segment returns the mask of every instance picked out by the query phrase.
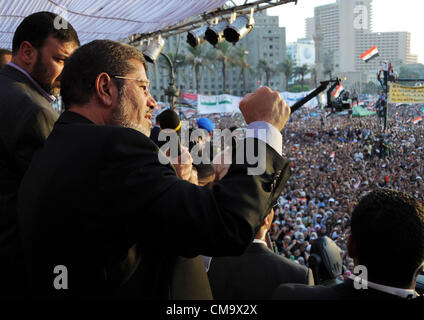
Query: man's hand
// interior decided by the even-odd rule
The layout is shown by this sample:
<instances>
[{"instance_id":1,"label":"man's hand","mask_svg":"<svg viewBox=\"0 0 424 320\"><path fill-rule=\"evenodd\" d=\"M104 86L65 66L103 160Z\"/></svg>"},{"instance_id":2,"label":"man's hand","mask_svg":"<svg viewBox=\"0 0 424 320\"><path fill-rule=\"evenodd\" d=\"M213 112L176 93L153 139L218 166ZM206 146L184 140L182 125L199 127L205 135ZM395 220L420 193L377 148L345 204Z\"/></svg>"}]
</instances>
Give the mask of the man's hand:
<instances>
[{"instance_id":1,"label":"man's hand","mask_svg":"<svg viewBox=\"0 0 424 320\"><path fill-rule=\"evenodd\" d=\"M247 94L241 101L239 106L242 113L247 124L249 124L255 121L265 121L272 125L280 131L283 129L289 117L291 111L289 107L286 103L280 96L278 92L274 91L267 87L262 87L257 89L254 93Z\"/></svg>"},{"instance_id":2,"label":"man's hand","mask_svg":"<svg viewBox=\"0 0 424 320\"><path fill-rule=\"evenodd\" d=\"M192 182L192 166L193 160L189 152L188 153L188 148L181 146L181 154L177 159L171 158L171 162L173 165L176 171L177 175L180 179L185 180L193 183L194 181ZM169 156L169 154L167 151L167 156Z\"/></svg>"}]
</instances>

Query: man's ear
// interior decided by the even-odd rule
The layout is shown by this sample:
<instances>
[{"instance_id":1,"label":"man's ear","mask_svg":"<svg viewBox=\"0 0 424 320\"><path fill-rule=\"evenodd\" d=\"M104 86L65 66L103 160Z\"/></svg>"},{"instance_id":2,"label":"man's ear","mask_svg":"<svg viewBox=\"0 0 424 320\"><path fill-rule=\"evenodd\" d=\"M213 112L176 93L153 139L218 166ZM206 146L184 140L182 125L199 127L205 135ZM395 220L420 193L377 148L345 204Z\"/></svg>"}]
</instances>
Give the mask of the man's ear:
<instances>
[{"instance_id":1,"label":"man's ear","mask_svg":"<svg viewBox=\"0 0 424 320\"><path fill-rule=\"evenodd\" d=\"M18 59L28 67L32 68L35 64L39 53L37 49L33 47L31 43L27 41L23 41L20 46L18 50Z\"/></svg>"},{"instance_id":2,"label":"man's ear","mask_svg":"<svg viewBox=\"0 0 424 320\"><path fill-rule=\"evenodd\" d=\"M273 222L274 215L274 211L272 208L270 212L265 218L264 221L264 225L266 228L266 230L269 230L271 227L272 222Z\"/></svg>"},{"instance_id":3,"label":"man's ear","mask_svg":"<svg viewBox=\"0 0 424 320\"><path fill-rule=\"evenodd\" d=\"M103 72L98 75L95 81L95 94L97 98L102 105L106 107L113 107L118 96L118 90L116 85L108 74Z\"/></svg>"},{"instance_id":4,"label":"man's ear","mask_svg":"<svg viewBox=\"0 0 424 320\"><path fill-rule=\"evenodd\" d=\"M357 245L353 238L352 239L352 235L348 235L347 239L347 243L348 253L349 257L353 258L353 259L358 257L358 254Z\"/></svg>"}]
</instances>

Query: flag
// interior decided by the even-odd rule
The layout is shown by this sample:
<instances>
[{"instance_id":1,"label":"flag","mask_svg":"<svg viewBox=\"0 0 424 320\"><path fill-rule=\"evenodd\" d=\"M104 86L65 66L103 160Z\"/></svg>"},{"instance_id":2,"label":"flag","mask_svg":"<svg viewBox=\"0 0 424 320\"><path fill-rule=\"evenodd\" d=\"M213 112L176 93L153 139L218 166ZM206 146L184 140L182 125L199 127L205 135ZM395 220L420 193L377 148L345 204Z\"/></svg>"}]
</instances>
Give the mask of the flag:
<instances>
[{"instance_id":1,"label":"flag","mask_svg":"<svg viewBox=\"0 0 424 320\"><path fill-rule=\"evenodd\" d=\"M414 125L415 124L416 124L421 121L422 121L422 116L420 116L416 118L413 120Z\"/></svg>"},{"instance_id":2,"label":"flag","mask_svg":"<svg viewBox=\"0 0 424 320\"><path fill-rule=\"evenodd\" d=\"M182 91L181 92L178 103L181 103L193 106L197 106L197 102L198 96L197 94L192 94L186 93Z\"/></svg>"},{"instance_id":3,"label":"flag","mask_svg":"<svg viewBox=\"0 0 424 320\"><path fill-rule=\"evenodd\" d=\"M367 62L371 60L371 59L376 57L379 56L379 52L378 51L377 46L373 46L372 48L362 54L360 57L363 61Z\"/></svg>"},{"instance_id":4,"label":"flag","mask_svg":"<svg viewBox=\"0 0 424 320\"><path fill-rule=\"evenodd\" d=\"M334 98L340 97L339 96L341 92L342 92L344 88L343 88L342 84L339 84L336 88L336 89L333 94Z\"/></svg>"}]
</instances>

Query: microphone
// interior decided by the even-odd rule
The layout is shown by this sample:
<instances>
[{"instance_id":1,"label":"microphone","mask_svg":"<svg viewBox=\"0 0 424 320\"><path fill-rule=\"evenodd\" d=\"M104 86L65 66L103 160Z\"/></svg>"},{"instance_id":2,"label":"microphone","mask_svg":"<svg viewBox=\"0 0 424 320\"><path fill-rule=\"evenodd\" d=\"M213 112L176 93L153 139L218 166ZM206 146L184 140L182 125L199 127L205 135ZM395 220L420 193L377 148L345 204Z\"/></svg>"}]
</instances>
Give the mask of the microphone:
<instances>
[{"instance_id":1,"label":"microphone","mask_svg":"<svg viewBox=\"0 0 424 320\"><path fill-rule=\"evenodd\" d=\"M180 119L178 115L175 111L171 109L167 109L161 113L157 116L157 120L159 123L161 131L165 130L169 132L174 132L178 135L177 139L178 147L178 156L180 156L182 152L180 137L181 131L181 126L182 124ZM160 148L162 146L166 143L170 141L169 135L165 141L158 141L158 144Z\"/></svg>"}]
</instances>

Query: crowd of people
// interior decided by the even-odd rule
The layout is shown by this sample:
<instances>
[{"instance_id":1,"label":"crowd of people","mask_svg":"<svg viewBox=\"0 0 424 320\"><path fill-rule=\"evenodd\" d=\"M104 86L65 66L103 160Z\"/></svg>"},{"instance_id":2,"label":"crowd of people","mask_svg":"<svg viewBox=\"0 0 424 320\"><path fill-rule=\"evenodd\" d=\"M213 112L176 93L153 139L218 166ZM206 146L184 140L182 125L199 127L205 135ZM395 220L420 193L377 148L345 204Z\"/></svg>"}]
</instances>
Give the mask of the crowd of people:
<instances>
[{"instance_id":1,"label":"crowd of people","mask_svg":"<svg viewBox=\"0 0 424 320\"><path fill-rule=\"evenodd\" d=\"M343 263L343 271L338 281L342 281L354 273L355 262L348 254L347 241L351 231L351 218L353 209L360 199L372 191L382 188L388 188L410 194L420 202L424 203L424 190L423 186L424 168L423 162L424 128L422 121L415 124L411 121L422 113L420 105L391 105L391 115L389 119L387 133L383 129L383 121L378 115L352 118L347 115L332 115L327 118L324 110L301 110L293 114L283 132L283 154L289 161L292 173L280 198L269 233L274 252L308 268L312 241L325 235L335 242L339 248ZM214 120L216 128L241 127L245 126L243 119L226 116L209 115L209 119ZM197 127L195 116L189 124L193 127Z\"/></svg>"},{"instance_id":2,"label":"crowd of people","mask_svg":"<svg viewBox=\"0 0 424 320\"><path fill-rule=\"evenodd\" d=\"M310 116L312 110L302 110L293 114L283 133L283 154L289 159L292 173L281 196L270 233L271 238L275 245L275 251L307 267L311 245L311 241L321 236L328 236L337 243L341 250L346 274L353 271L354 262L347 254L347 236L350 231L350 221L352 210L359 199L371 191L383 187L405 192L412 195L422 203L424 202L424 186L423 182L424 172L424 130L423 121L415 124L410 120L420 115L420 107L416 105L403 105L396 107L392 106L387 133L382 131L382 122L377 115L360 118L333 115L323 120L318 116ZM233 121L231 117L220 117L216 123L217 127L239 125L243 126L243 120Z\"/></svg>"}]
</instances>

